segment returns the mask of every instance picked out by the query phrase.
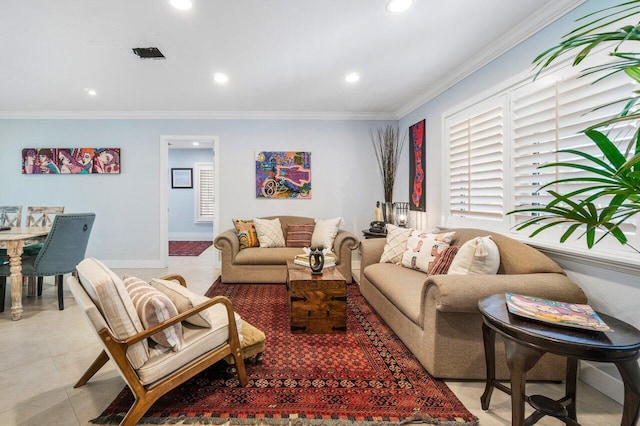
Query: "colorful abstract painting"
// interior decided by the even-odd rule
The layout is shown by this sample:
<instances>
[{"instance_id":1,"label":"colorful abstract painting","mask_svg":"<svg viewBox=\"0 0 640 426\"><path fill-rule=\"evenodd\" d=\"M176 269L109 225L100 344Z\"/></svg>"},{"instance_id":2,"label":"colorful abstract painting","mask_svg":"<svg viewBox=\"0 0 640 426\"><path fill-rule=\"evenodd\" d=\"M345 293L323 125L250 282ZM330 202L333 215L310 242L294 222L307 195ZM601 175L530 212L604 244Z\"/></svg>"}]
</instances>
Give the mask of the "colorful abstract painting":
<instances>
[{"instance_id":1,"label":"colorful abstract painting","mask_svg":"<svg viewBox=\"0 0 640 426\"><path fill-rule=\"evenodd\" d=\"M22 174L120 174L120 148L26 148L22 150Z\"/></svg>"},{"instance_id":2,"label":"colorful abstract painting","mask_svg":"<svg viewBox=\"0 0 640 426\"><path fill-rule=\"evenodd\" d=\"M256 198L286 198L311 199L311 187L310 152L280 151L261 151L256 154L255 162L256 164Z\"/></svg>"},{"instance_id":3,"label":"colorful abstract painting","mask_svg":"<svg viewBox=\"0 0 640 426\"><path fill-rule=\"evenodd\" d=\"M409 206L411 211L425 211L425 195L424 184L425 150L425 119L409 127L410 147L410 159L409 161L410 171L409 178L410 176L409 185L410 201Z\"/></svg>"}]
</instances>

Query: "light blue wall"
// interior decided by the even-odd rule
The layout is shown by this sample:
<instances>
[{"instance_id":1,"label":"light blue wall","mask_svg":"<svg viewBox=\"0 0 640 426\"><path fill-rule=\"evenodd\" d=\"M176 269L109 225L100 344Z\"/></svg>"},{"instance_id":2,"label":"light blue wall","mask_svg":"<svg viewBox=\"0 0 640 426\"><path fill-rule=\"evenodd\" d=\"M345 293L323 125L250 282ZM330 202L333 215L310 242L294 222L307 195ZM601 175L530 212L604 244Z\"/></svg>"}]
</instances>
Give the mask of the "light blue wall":
<instances>
[{"instance_id":1,"label":"light blue wall","mask_svg":"<svg viewBox=\"0 0 640 426\"><path fill-rule=\"evenodd\" d=\"M213 237L213 223L195 223L195 163L213 163L213 149L170 149L168 155L168 179L167 188L169 188L168 201L169 240L190 241L203 241L207 240L211 241ZM170 172L171 168L192 168L194 172L193 176L194 182L194 188L171 188L171 176Z\"/></svg>"},{"instance_id":2,"label":"light blue wall","mask_svg":"<svg viewBox=\"0 0 640 426\"><path fill-rule=\"evenodd\" d=\"M87 254L105 260L108 265L126 267L157 267L160 257L160 221L159 206L160 188L166 188L166 182L159 183L160 135L214 135L219 137L220 185L220 230L232 227L231 219L284 214L326 218L341 216L346 220L345 228L359 235L373 218L375 201L381 198L381 189L369 136L369 129L388 123L383 121L232 120L13 120L0 120L0 204L43 205L65 205L67 212L95 211L97 216ZM20 171L21 148L34 147L96 147L113 146L121 148L122 174L109 176L49 175L22 175ZM311 152L312 182L312 200L278 200L256 199L254 185L254 153L260 150L299 150Z\"/></svg>"}]
</instances>

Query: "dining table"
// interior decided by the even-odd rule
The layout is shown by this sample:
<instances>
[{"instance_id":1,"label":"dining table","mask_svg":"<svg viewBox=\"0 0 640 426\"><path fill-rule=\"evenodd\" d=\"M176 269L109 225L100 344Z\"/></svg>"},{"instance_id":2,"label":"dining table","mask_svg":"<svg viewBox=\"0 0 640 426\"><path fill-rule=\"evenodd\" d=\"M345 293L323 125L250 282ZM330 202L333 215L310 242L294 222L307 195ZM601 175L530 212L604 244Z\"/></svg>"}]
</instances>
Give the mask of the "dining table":
<instances>
[{"instance_id":1,"label":"dining table","mask_svg":"<svg viewBox=\"0 0 640 426\"><path fill-rule=\"evenodd\" d=\"M45 240L52 227L13 227L7 230L0 231L0 248L5 248L9 257L11 288L11 298L12 302L11 309L11 316L14 321L22 318L23 309L22 302L22 285L23 281L22 270L22 255L24 246L39 243Z\"/></svg>"}]
</instances>

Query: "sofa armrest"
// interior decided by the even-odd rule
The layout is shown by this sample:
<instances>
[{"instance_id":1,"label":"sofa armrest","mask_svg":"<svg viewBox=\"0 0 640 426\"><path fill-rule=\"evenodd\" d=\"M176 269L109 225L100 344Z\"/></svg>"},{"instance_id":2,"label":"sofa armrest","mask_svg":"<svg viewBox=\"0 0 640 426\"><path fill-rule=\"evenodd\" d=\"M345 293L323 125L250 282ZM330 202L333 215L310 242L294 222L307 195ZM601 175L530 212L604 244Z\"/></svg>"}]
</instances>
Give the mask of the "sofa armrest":
<instances>
[{"instance_id":1,"label":"sofa armrest","mask_svg":"<svg viewBox=\"0 0 640 426\"><path fill-rule=\"evenodd\" d=\"M375 238L373 239L365 239L360 241L359 248L359 252L361 256L361 263L360 270L363 271L368 266L372 264L379 263L381 257L384 250L384 246L386 242L386 238Z\"/></svg>"},{"instance_id":2,"label":"sofa armrest","mask_svg":"<svg viewBox=\"0 0 640 426\"><path fill-rule=\"evenodd\" d=\"M565 275L557 273L535 273L537 274L495 275L434 275L427 278L425 288L425 296L427 300L433 298L436 310L444 312L477 312L478 301L493 294L509 292L560 301L576 303L587 303L587 298L582 289Z\"/></svg>"},{"instance_id":3,"label":"sofa armrest","mask_svg":"<svg viewBox=\"0 0 640 426\"><path fill-rule=\"evenodd\" d=\"M347 231L343 230L339 230L334 240L333 247L333 251L336 255L337 259L335 259L339 262L343 259L341 258L348 256L350 260L351 255L351 251L356 249L358 246L358 241L356 237L351 233Z\"/></svg>"},{"instance_id":4,"label":"sofa armrest","mask_svg":"<svg viewBox=\"0 0 640 426\"><path fill-rule=\"evenodd\" d=\"M240 250L240 246L238 237L235 229L230 229L218 235L214 240L214 246L221 251L222 262L225 262L229 264L233 263L237 254L238 254Z\"/></svg>"}]
</instances>

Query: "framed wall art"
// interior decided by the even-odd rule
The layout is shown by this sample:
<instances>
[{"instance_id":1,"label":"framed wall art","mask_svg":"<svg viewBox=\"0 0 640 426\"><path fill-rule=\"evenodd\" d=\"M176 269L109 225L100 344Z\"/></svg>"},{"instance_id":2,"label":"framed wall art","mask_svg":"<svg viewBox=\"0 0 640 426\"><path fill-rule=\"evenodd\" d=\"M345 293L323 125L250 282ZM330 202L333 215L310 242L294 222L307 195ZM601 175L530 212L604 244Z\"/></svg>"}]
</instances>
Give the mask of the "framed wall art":
<instances>
[{"instance_id":1,"label":"framed wall art","mask_svg":"<svg viewBox=\"0 0 640 426\"><path fill-rule=\"evenodd\" d=\"M409 127L410 148L409 151L410 158L409 163L409 184L410 186L409 191L410 197L409 209L413 211L425 212L426 197L424 189L425 147L425 120L422 120L417 123Z\"/></svg>"},{"instance_id":2,"label":"framed wall art","mask_svg":"<svg viewBox=\"0 0 640 426\"><path fill-rule=\"evenodd\" d=\"M120 174L120 148L24 148L22 151L22 174Z\"/></svg>"},{"instance_id":3,"label":"framed wall art","mask_svg":"<svg viewBox=\"0 0 640 426\"><path fill-rule=\"evenodd\" d=\"M259 151L255 155L256 175L255 184L256 198L311 199L311 179L310 152L288 151Z\"/></svg>"},{"instance_id":4,"label":"framed wall art","mask_svg":"<svg viewBox=\"0 0 640 426\"><path fill-rule=\"evenodd\" d=\"M171 168L171 188L181 188L188 189L193 188L193 168Z\"/></svg>"}]
</instances>

